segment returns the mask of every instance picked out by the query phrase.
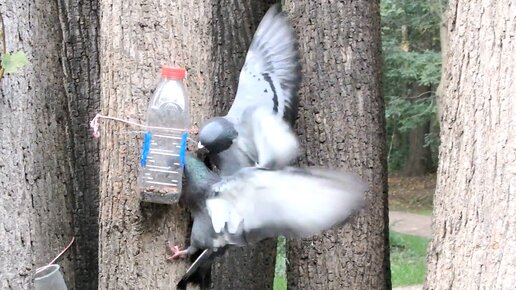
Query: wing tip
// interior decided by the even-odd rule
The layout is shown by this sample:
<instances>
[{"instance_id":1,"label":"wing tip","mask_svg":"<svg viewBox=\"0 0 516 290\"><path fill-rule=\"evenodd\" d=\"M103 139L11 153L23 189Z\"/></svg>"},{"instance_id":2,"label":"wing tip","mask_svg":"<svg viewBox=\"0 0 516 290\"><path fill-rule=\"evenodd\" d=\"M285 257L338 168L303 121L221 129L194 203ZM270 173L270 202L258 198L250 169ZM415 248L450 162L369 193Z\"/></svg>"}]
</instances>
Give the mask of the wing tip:
<instances>
[{"instance_id":1,"label":"wing tip","mask_svg":"<svg viewBox=\"0 0 516 290\"><path fill-rule=\"evenodd\" d=\"M246 62L242 70L239 82L239 87L235 101L238 100L241 87L242 74L249 63L253 64L251 67L261 72L270 74L275 81L276 89L282 89L278 93L280 101L279 104L280 109L275 111L279 112L285 121L292 127L297 119L299 110L299 100L298 94L301 86L302 78L302 64L300 63L301 57L299 50L300 46L297 34L289 19L286 11L283 11L280 4L276 3L270 7L263 17L254 35L246 57ZM236 108L232 114L241 114ZM250 92L253 88L247 88ZM232 105L230 112L234 109Z\"/></svg>"},{"instance_id":2,"label":"wing tip","mask_svg":"<svg viewBox=\"0 0 516 290\"><path fill-rule=\"evenodd\" d=\"M291 62L295 65L289 71L289 73L282 77L281 80L282 85L286 87L289 93L288 100L289 103L285 105L285 109L283 115L283 119L292 125L294 125L298 116L299 108L299 101L298 94L301 86L302 78L302 66L300 62L301 56L299 51L300 45L297 35L288 17L288 13L282 9L280 3L277 3L271 6L264 17L270 17L271 20L276 18L284 24L288 32L288 36L286 39L289 43L294 54L289 57ZM272 23L275 21L268 21L268 23Z\"/></svg>"},{"instance_id":3,"label":"wing tip","mask_svg":"<svg viewBox=\"0 0 516 290\"><path fill-rule=\"evenodd\" d=\"M270 7L267 11L265 15L270 15L270 17L275 16L278 14L285 13L285 11L283 11L280 3L274 3L274 4L270 6ZM265 16L264 17L265 19Z\"/></svg>"}]
</instances>

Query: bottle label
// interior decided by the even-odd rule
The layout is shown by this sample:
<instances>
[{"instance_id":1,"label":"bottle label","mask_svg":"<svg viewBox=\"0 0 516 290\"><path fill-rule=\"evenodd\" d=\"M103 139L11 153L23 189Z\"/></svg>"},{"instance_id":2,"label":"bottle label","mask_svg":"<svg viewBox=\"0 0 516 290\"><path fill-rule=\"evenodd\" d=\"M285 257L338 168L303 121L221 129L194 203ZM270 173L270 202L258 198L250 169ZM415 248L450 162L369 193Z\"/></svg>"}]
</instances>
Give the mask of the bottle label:
<instances>
[{"instance_id":1,"label":"bottle label","mask_svg":"<svg viewBox=\"0 0 516 290\"><path fill-rule=\"evenodd\" d=\"M141 155L140 164L143 167L145 167L147 162L147 158L150 150L151 141L152 139L152 135L150 131L146 131L148 132L145 132L144 137L143 146Z\"/></svg>"},{"instance_id":2,"label":"bottle label","mask_svg":"<svg viewBox=\"0 0 516 290\"><path fill-rule=\"evenodd\" d=\"M179 156L181 164L181 168L184 169L185 159L186 147L188 135L188 132L184 132L182 135L181 143L180 148Z\"/></svg>"}]
</instances>

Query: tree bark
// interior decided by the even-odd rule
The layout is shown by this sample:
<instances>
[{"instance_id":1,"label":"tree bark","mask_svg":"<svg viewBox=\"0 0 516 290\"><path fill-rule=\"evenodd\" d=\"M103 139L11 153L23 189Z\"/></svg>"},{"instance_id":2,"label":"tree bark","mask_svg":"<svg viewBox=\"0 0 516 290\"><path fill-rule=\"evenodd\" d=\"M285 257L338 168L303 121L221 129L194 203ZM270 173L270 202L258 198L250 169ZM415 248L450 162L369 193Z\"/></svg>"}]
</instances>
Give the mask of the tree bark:
<instances>
[{"instance_id":1,"label":"tree bark","mask_svg":"<svg viewBox=\"0 0 516 290\"><path fill-rule=\"evenodd\" d=\"M56 2L35 1L8 1L1 4L0 9L5 25L5 34L8 51L23 51L28 56L29 64L14 74L7 75L1 80L0 95L0 151L3 155L0 161L0 251L0 289L33 289L33 273L38 267L46 265L66 246L74 234L72 221L73 203L73 189L71 169L69 164L68 119L66 115L67 103L62 81L63 75L60 62L61 36ZM63 270L66 283L72 289L74 285L73 251L69 251L57 262Z\"/></svg>"},{"instance_id":2,"label":"tree bark","mask_svg":"<svg viewBox=\"0 0 516 290\"><path fill-rule=\"evenodd\" d=\"M425 144L425 135L430 132L429 121L425 121L422 125L417 126L408 132L408 153L407 160L404 167L403 172L403 176L420 176L428 173L430 166L431 158L429 148L424 146Z\"/></svg>"},{"instance_id":3,"label":"tree bark","mask_svg":"<svg viewBox=\"0 0 516 290\"><path fill-rule=\"evenodd\" d=\"M58 4L62 35L62 60L64 75L64 83L68 105L67 111L69 123L70 165L73 171L74 220L74 229L76 240L74 245L75 253L75 289L98 289L98 201L99 179L99 163L98 140L93 139L88 127L89 122L99 110L100 92L100 65L98 55L98 34L99 26L98 1L60 0Z\"/></svg>"},{"instance_id":4,"label":"tree bark","mask_svg":"<svg viewBox=\"0 0 516 290\"><path fill-rule=\"evenodd\" d=\"M101 15L100 49L101 69L101 109L104 114L135 119L143 122L148 100L158 80L158 68L165 63L188 68L188 75L186 81L190 99L193 124L198 125L209 117L227 112L235 93L240 69L255 28L261 19L267 7L264 2L242 1L181 1L162 3L151 1L124 2L111 0L102 2L100 7ZM101 140L100 214L99 287L103 289L171 289L186 270L186 263L166 264L164 244L167 239L182 246L188 243L189 219L188 214L178 206L140 205L135 189L141 139L126 133L129 129L118 123L103 122ZM274 264L273 245L257 246L266 253L260 255L249 252L232 254L216 267L213 284L215 289L268 289L272 284ZM262 280L255 280L259 273L264 273L271 269Z\"/></svg>"},{"instance_id":5,"label":"tree bark","mask_svg":"<svg viewBox=\"0 0 516 290\"><path fill-rule=\"evenodd\" d=\"M236 91L240 71L244 63L246 54L255 31L264 14L274 1L256 1L248 0L244 1L224 0L218 4L213 14L213 24L214 34L218 42L214 53L216 68L214 75L216 82L214 89L215 115L223 115L227 113L233 101ZM234 289L249 290L254 289L259 290L272 289L274 276L276 239L269 239L251 247L241 248L231 248L227 251L223 258L214 265L212 277L213 278L212 289Z\"/></svg>"},{"instance_id":6,"label":"tree bark","mask_svg":"<svg viewBox=\"0 0 516 290\"><path fill-rule=\"evenodd\" d=\"M360 174L369 185L369 190L366 195L368 205L366 210L346 226L309 239L289 241L288 260L288 289L390 289L388 234L387 186L385 137L384 103L381 87L381 59L379 3L375 1L357 1L331 1L322 3L314 1L287 1L286 5L300 38L300 46L303 65L303 83L300 94L300 116L298 120L298 130L304 151L301 163L307 165L346 167Z\"/></svg>"},{"instance_id":7,"label":"tree bark","mask_svg":"<svg viewBox=\"0 0 516 290\"><path fill-rule=\"evenodd\" d=\"M187 84L194 120L198 121L207 114L200 107L211 107L211 94L213 90L210 80L212 65L211 51L213 40L209 16L213 8L211 3L200 2L196 4L190 1L163 2L149 1L119 1L113 0L100 2L100 19L101 102L100 106L103 114L136 120L143 123L150 96L159 81L159 68L165 64L188 68ZM166 263L165 258L165 240L183 247L188 244L188 214L178 204L171 206L140 203L136 186L142 137L129 131L140 129L129 128L120 123L103 122L100 140L100 184L99 289L172 289L186 269L186 262Z\"/></svg>"},{"instance_id":8,"label":"tree bark","mask_svg":"<svg viewBox=\"0 0 516 290\"><path fill-rule=\"evenodd\" d=\"M443 3L438 5L443 8L441 8L441 14L439 30L439 41L441 53L442 65L446 64L447 62L448 49L449 45L448 44L449 40L447 23L446 21L448 17L448 11ZM443 67L441 70L441 76L440 81L435 93L437 98L438 104L437 103L438 110L441 108L439 101L443 94L443 90L444 76L445 72ZM437 112L440 119L440 111Z\"/></svg>"},{"instance_id":9,"label":"tree bark","mask_svg":"<svg viewBox=\"0 0 516 290\"><path fill-rule=\"evenodd\" d=\"M470 1L454 0L449 2L447 24L449 40L444 74L443 93L440 102L442 107L441 124L441 141L437 187L434 201L433 238L429 250L426 289L513 289L516 282L514 271L516 267L516 170L515 132L516 116L515 109L516 75L516 44L514 40L516 29L514 2L508 0L495 2L479 0Z\"/></svg>"}]
</instances>

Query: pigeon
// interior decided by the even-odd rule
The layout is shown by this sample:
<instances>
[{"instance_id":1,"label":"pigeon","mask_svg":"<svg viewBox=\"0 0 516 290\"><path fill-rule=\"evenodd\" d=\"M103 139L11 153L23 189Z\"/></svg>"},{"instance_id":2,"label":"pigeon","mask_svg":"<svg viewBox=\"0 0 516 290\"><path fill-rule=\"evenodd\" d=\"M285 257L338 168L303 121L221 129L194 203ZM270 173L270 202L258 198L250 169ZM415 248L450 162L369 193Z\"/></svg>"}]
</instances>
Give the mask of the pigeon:
<instances>
[{"instance_id":1,"label":"pigeon","mask_svg":"<svg viewBox=\"0 0 516 290\"><path fill-rule=\"evenodd\" d=\"M345 171L319 168L304 168L286 167L278 170L255 167L244 167L229 176L221 176L210 170L204 162L190 154L186 154L185 162L186 187L180 201L190 209L193 220L190 245L183 251L176 246L169 249L174 253L170 259L190 256L201 250L202 253L189 269L178 284L178 289L184 289L189 282L195 282L192 277L199 271L209 272L209 268L214 258L223 253L229 246L237 246L241 247L256 243L267 238L282 236L289 238L301 238L315 235L344 223L364 206L363 195L368 186L357 176Z\"/></svg>"},{"instance_id":2,"label":"pigeon","mask_svg":"<svg viewBox=\"0 0 516 290\"><path fill-rule=\"evenodd\" d=\"M295 33L289 23L286 13L285 14L277 3L271 7L261 21L255 33L239 77L239 81L235 99L227 115L211 118L202 124L199 134L199 140L198 147L208 151L208 160L225 176L231 175L242 167L257 166L270 169L281 168L291 163L297 157L299 144L292 129L297 115L298 99L297 95L301 80L301 67L299 61L298 44Z\"/></svg>"}]
</instances>

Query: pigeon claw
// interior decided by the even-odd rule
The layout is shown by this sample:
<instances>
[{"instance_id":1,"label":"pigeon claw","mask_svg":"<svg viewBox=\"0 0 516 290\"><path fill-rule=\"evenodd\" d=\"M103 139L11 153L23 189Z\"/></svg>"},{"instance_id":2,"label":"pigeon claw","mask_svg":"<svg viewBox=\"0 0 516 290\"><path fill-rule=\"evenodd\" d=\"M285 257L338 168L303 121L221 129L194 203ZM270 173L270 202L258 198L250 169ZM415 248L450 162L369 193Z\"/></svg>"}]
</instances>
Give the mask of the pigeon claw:
<instances>
[{"instance_id":1,"label":"pigeon claw","mask_svg":"<svg viewBox=\"0 0 516 290\"><path fill-rule=\"evenodd\" d=\"M166 256L166 260L171 261L181 258L185 258L187 255L187 250L179 250L181 249L177 246L172 246L169 244L167 244L167 248L172 254L173 255L168 255Z\"/></svg>"}]
</instances>

